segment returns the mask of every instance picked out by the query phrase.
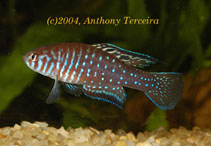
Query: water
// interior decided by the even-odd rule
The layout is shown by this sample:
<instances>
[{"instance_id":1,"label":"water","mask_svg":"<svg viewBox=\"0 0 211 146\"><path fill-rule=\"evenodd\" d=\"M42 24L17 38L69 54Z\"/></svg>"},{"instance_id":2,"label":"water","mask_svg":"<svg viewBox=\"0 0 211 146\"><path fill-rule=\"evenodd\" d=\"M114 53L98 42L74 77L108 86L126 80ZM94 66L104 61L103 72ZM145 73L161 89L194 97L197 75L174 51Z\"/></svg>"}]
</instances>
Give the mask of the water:
<instances>
[{"instance_id":1,"label":"water","mask_svg":"<svg viewBox=\"0 0 211 146\"><path fill-rule=\"evenodd\" d=\"M210 128L211 107L210 94L210 62L211 52L209 31L211 27L209 22L210 18L209 14L210 10L209 6L210 2L191 0L188 2L179 1L169 2L164 1L160 2L133 0L128 2L116 1L111 2L103 1L95 1L91 2L86 0L80 2L63 0L50 2L36 1L19 2L12 0L8 1L0 1L0 8L1 12L0 19L0 47L0 74L1 78L0 85L0 127L17 124L24 120L31 121L46 121L51 125L57 127L63 125L66 127L92 126L100 129L124 129L128 131L152 130L162 125L167 128L183 126L190 128L197 126L204 128ZM127 94L127 100L121 110L111 104L100 101L92 100L85 96L77 97L72 96L66 93L64 89L61 90L60 99L57 103L49 105L44 103L53 85L53 80L33 72L24 64L22 56L27 52L35 48L45 45L58 43L59 42L80 42L92 44L95 43L112 43L128 50L144 53L159 59L160 62L144 69L147 71L163 71L179 72L183 73L185 85L182 99L178 104L175 109L165 112L156 108L141 91L126 88ZM63 24L52 24L58 16L58 22ZM132 18L126 22L125 20L128 15Z\"/></svg>"}]
</instances>

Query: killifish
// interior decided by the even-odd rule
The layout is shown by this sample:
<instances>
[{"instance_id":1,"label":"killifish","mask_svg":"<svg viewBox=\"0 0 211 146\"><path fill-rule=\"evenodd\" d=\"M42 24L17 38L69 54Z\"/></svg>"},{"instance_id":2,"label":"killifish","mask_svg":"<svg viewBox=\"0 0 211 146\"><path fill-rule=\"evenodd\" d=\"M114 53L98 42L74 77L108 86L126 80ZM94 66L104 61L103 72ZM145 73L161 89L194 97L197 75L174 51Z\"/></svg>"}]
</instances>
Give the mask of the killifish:
<instances>
[{"instance_id":1,"label":"killifish","mask_svg":"<svg viewBox=\"0 0 211 146\"><path fill-rule=\"evenodd\" d=\"M138 90L143 91L148 98L159 108L165 110L173 109L180 99L181 98L184 85L181 73L171 72L149 72L141 70L146 66L156 63L158 60L148 55L143 54L126 50L115 45L107 43L95 44L73 43L61 43L57 44L44 46L31 51L24 55L24 61L28 67L34 71L51 78L55 80L53 87L45 103L51 103L57 100L59 96L59 89L60 85L64 85L70 94L75 96L79 96L83 93L85 95L94 99L102 100L114 104L121 109L126 99L126 93L123 87L126 87Z\"/></svg>"}]
</instances>

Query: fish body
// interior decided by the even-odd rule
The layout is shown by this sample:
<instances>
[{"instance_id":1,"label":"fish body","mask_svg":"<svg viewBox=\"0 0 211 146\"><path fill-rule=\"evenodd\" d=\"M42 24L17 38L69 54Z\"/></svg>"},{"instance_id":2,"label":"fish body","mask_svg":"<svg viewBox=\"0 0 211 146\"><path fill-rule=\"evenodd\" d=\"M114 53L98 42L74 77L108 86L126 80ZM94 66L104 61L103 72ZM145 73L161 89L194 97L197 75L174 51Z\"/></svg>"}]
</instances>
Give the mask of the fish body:
<instances>
[{"instance_id":1,"label":"fish body","mask_svg":"<svg viewBox=\"0 0 211 146\"><path fill-rule=\"evenodd\" d=\"M55 80L54 86L47 100L47 103L51 103L58 99L59 89L59 85L63 84L70 93L76 96L79 96L83 93L92 98L107 101L121 108L126 99L126 94L124 87L132 88L143 91L155 105L162 109L166 110L174 108L181 97L183 86L183 82L181 74L172 72L147 72L139 69L157 62L157 59L144 54L128 51L112 44L105 43L101 44L92 44L94 45L79 43L60 43L55 45L51 45L39 48L24 55L24 60L27 66L33 70L41 74L49 77Z\"/></svg>"}]
</instances>

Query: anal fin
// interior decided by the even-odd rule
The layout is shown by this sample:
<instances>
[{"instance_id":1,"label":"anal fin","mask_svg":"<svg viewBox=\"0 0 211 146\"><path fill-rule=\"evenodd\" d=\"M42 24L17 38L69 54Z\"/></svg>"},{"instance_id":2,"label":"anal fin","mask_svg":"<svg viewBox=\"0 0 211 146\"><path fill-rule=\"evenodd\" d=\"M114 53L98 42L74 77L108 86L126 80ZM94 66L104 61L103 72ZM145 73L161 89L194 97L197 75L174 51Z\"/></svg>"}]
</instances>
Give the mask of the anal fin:
<instances>
[{"instance_id":1,"label":"anal fin","mask_svg":"<svg viewBox=\"0 0 211 146\"><path fill-rule=\"evenodd\" d=\"M120 108L121 110L123 104L126 99L126 94L124 88L120 86L101 86L87 85L83 85L83 89L82 89L85 95L94 99L102 100L113 104Z\"/></svg>"}]
</instances>

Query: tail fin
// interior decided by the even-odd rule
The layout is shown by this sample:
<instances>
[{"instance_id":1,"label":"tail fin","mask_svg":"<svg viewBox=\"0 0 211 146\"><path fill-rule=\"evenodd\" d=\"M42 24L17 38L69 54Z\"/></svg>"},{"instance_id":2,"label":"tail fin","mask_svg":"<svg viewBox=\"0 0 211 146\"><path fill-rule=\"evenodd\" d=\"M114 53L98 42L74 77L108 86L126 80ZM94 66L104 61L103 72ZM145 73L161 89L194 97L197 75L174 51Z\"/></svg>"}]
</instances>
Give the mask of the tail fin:
<instances>
[{"instance_id":1,"label":"tail fin","mask_svg":"<svg viewBox=\"0 0 211 146\"><path fill-rule=\"evenodd\" d=\"M145 93L152 102L161 109L165 110L169 110L174 108L181 98L184 85L182 77L182 75L178 73L170 72L166 72L168 73L162 72L158 73L154 72L155 73L151 73L153 80L156 83L154 84L148 88L146 88Z\"/></svg>"}]
</instances>

